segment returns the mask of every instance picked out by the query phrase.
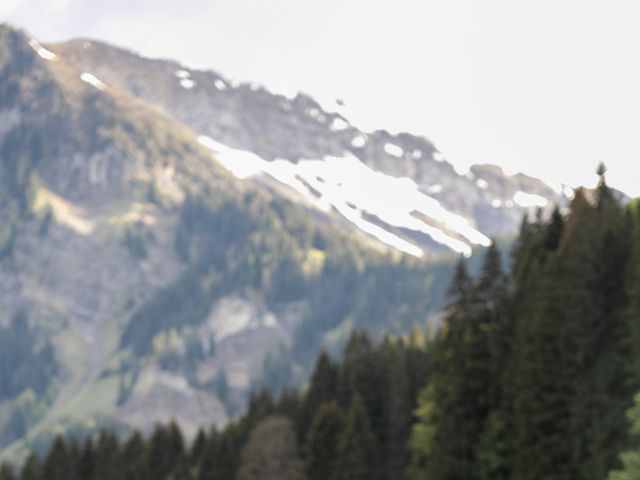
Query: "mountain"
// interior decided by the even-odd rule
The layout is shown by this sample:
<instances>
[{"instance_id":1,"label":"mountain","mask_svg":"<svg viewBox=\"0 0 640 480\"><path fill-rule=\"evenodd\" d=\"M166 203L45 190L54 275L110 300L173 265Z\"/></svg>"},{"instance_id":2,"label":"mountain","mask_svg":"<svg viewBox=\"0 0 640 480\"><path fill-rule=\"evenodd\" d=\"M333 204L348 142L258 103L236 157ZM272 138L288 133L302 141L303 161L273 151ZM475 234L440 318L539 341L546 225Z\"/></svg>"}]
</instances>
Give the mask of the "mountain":
<instances>
[{"instance_id":1,"label":"mountain","mask_svg":"<svg viewBox=\"0 0 640 480\"><path fill-rule=\"evenodd\" d=\"M174 62L149 59L97 42L83 40L44 46L19 29L0 25L0 341L4 375L0 393L0 450L10 457L48 440L56 430L91 431L101 425L149 430L155 421L177 418L189 436L202 424L223 424L244 408L249 390L264 382L277 390L288 384L303 382L320 347L336 351L353 327L398 333L436 321L444 304L444 291L457 253L471 254L472 247L486 245L490 235L509 235L529 207L516 204L547 205L564 200L543 182L521 175L505 176L498 167L474 166L470 175L458 175L428 140L407 134L361 133L338 113L328 113L306 95L288 99L255 86L233 83L212 72L191 71Z\"/></svg>"},{"instance_id":2,"label":"mountain","mask_svg":"<svg viewBox=\"0 0 640 480\"><path fill-rule=\"evenodd\" d=\"M103 82L159 107L200 135L201 142L217 152L221 161L238 177L246 178L260 173L290 187L320 209L334 208L349 222L383 242L413 255L422 255L425 251L441 251L446 248L468 255L474 245L487 245L490 237L514 234L523 214L538 206L547 208L554 204L566 205L566 197L543 182L523 174L507 175L496 165L473 165L468 174L459 174L430 141L423 137L402 133L395 135L383 130L371 132L360 131L341 113L342 107L337 103L325 109L310 97L300 93L291 98L271 93L260 85L230 80L215 72L190 69L174 61L144 58L132 52L91 40L75 40L48 47L79 69L100 78Z\"/></svg>"}]
</instances>

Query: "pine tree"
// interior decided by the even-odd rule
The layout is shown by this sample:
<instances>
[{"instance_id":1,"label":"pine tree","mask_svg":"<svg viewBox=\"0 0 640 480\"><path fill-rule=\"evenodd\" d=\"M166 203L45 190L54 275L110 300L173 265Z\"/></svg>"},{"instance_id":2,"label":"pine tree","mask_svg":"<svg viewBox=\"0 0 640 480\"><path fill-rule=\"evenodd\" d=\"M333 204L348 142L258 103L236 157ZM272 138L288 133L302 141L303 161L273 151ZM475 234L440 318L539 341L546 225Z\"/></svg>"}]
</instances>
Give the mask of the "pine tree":
<instances>
[{"instance_id":1,"label":"pine tree","mask_svg":"<svg viewBox=\"0 0 640 480\"><path fill-rule=\"evenodd\" d=\"M7 463L4 463L0 465L0 480L15 480L14 470L13 466Z\"/></svg>"},{"instance_id":2,"label":"pine tree","mask_svg":"<svg viewBox=\"0 0 640 480\"><path fill-rule=\"evenodd\" d=\"M91 479L93 474L95 458L94 446L91 437L86 440L81 452L77 463L77 467L78 475L80 479Z\"/></svg>"},{"instance_id":3,"label":"pine tree","mask_svg":"<svg viewBox=\"0 0 640 480\"><path fill-rule=\"evenodd\" d=\"M337 391L338 371L336 367L327 353L323 351L318 357L314 371L311 377L308 390L305 396L297 418L298 430L298 437L301 441L306 437L308 429L315 414L321 405L334 399Z\"/></svg>"},{"instance_id":4,"label":"pine tree","mask_svg":"<svg viewBox=\"0 0 640 480\"><path fill-rule=\"evenodd\" d=\"M124 466L124 476L125 480L152 480L149 466L149 462L143 438L138 432L134 432L126 442L122 449L122 459Z\"/></svg>"},{"instance_id":5,"label":"pine tree","mask_svg":"<svg viewBox=\"0 0 640 480\"><path fill-rule=\"evenodd\" d=\"M558 247L538 269L534 277L527 280L527 290L520 288L517 332L509 384L511 405L508 423L513 432L512 478L519 480L546 478L553 479L602 479L615 462L615 456L624 437L624 413L630 398L628 368L629 353L625 345L628 329L622 313L625 303L625 273L628 255L627 233L621 209L602 177L594 201L586 191L577 189L569 219L563 227Z\"/></svg>"},{"instance_id":6,"label":"pine tree","mask_svg":"<svg viewBox=\"0 0 640 480\"><path fill-rule=\"evenodd\" d=\"M631 246L629 260L629 266L627 280L627 297L629 301L625 311L625 315L630 333L628 339L627 346L632 352L632 357L629 367L630 374L633 386L640 389L640 349L636 347L640 344L640 201L637 200L629 205L627 212Z\"/></svg>"},{"instance_id":7,"label":"pine tree","mask_svg":"<svg viewBox=\"0 0 640 480\"><path fill-rule=\"evenodd\" d=\"M379 478L380 473L376 468L376 441L368 420L363 403L360 396L356 394L353 399L345 420L345 426L339 437L336 461L337 467L337 474L334 480L368 480Z\"/></svg>"},{"instance_id":8,"label":"pine tree","mask_svg":"<svg viewBox=\"0 0 640 480\"><path fill-rule=\"evenodd\" d=\"M421 399L417 413L419 418L411 442L413 453L412 471L414 477L432 480L478 479L477 451L495 395L491 334L497 323L497 310L503 295L503 282L498 250L493 246L487 253L478 286L472 284L462 261L457 268L449 292L454 301L449 307L442 330L433 348L434 371L427 387L421 395Z\"/></svg>"},{"instance_id":9,"label":"pine tree","mask_svg":"<svg viewBox=\"0 0 640 480\"><path fill-rule=\"evenodd\" d=\"M185 454L183 437L176 423L172 422L166 427L157 425L149 441L149 454L148 461L150 477L154 479L162 479L169 475L180 462Z\"/></svg>"},{"instance_id":10,"label":"pine tree","mask_svg":"<svg viewBox=\"0 0 640 480\"><path fill-rule=\"evenodd\" d=\"M42 470L42 478L49 480L67 480L69 473L72 470L66 443L61 436L57 436L54 441L52 446L44 462Z\"/></svg>"},{"instance_id":11,"label":"pine tree","mask_svg":"<svg viewBox=\"0 0 640 480\"><path fill-rule=\"evenodd\" d=\"M384 460L383 467L385 472L383 478L393 480L404 478L404 472L409 460L409 452L406 444L410 434L413 419L412 412L415 400L410 395L411 382L406 352L408 350L401 342L395 343L387 336L376 350L376 363L378 368L384 371L385 385L381 387L385 394L384 417L386 430L380 440L382 444L381 460Z\"/></svg>"},{"instance_id":12,"label":"pine tree","mask_svg":"<svg viewBox=\"0 0 640 480\"><path fill-rule=\"evenodd\" d=\"M93 469L91 480L109 480L115 478L124 478L124 466L118 438L113 432L103 431L100 435L96 444L93 457Z\"/></svg>"},{"instance_id":13,"label":"pine tree","mask_svg":"<svg viewBox=\"0 0 640 480\"><path fill-rule=\"evenodd\" d=\"M629 410L627 414L630 425L630 430L633 440L634 448L625 451L620 454L620 460L623 468L611 472L608 477L608 480L636 480L640 478L640 394L636 394L635 401L633 407Z\"/></svg>"},{"instance_id":14,"label":"pine tree","mask_svg":"<svg viewBox=\"0 0 640 480\"><path fill-rule=\"evenodd\" d=\"M310 427L306 442L305 468L308 480L334 480L338 474L336 464L338 444L338 440L344 427L344 420L342 411L335 402L329 402L322 405L316 413Z\"/></svg>"},{"instance_id":15,"label":"pine tree","mask_svg":"<svg viewBox=\"0 0 640 480\"><path fill-rule=\"evenodd\" d=\"M207 441L206 434L201 427L198 432L190 450L190 455L189 455L191 463L195 465L200 461L205 450Z\"/></svg>"},{"instance_id":16,"label":"pine tree","mask_svg":"<svg viewBox=\"0 0 640 480\"><path fill-rule=\"evenodd\" d=\"M198 467L198 480L234 480L237 472L239 460L240 450L244 441L244 436L240 434L236 426L231 425L222 432L212 434L207 443L204 454Z\"/></svg>"},{"instance_id":17,"label":"pine tree","mask_svg":"<svg viewBox=\"0 0 640 480\"><path fill-rule=\"evenodd\" d=\"M24 464L20 473L20 480L39 480L43 479L42 472L42 466L39 461L37 456L32 452L26 459Z\"/></svg>"}]
</instances>

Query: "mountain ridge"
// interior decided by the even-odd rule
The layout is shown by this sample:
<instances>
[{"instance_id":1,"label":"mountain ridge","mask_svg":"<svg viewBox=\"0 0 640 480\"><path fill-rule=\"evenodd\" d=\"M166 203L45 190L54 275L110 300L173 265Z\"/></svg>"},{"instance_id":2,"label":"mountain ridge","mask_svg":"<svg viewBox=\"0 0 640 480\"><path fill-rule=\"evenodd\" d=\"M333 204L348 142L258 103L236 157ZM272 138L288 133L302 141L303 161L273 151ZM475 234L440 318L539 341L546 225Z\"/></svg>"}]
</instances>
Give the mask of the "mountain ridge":
<instances>
[{"instance_id":1,"label":"mountain ridge","mask_svg":"<svg viewBox=\"0 0 640 480\"><path fill-rule=\"evenodd\" d=\"M234 82L211 70L190 69L176 61L161 59L147 59L122 48L91 40L73 40L48 46L79 68L93 72L109 83L163 109L200 135L211 138L227 147L253 153L266 161L283 160L296 164L304 160L322 160L326 157L339 158L345 157L355 158L372 170L398 179L407 177L414 181L417 193L433 199L453 215L461 216L486 237L507 235L515 230L524 212L532 213L537 205L549 209L554 204L565 205L572 192L559 193L539 180L524 174L506 175L492 166L473 165L468 175L459 175L429 140L403 132L394 135L384 130L361 132L341 113L324 111L320 104L307 95L299 93L294 97L273 94L257 84ZM395 226L381 219L379 213L371 211L370 199L363 200L351 214L363 218L361 210L373 215L386 231L385 235L396 235L405 242L418 237L420 241L414 246L424 251L442 251L442 245L425 231L432 227L467 244L462 250L468 255L474 243L461 238L458 232L411 218ZM305 195L318 189L307 183ZM480 176L485 173L490 176L490 182ZM353 198L342 202L355 204Z\"/></svg>"}]
</instances>

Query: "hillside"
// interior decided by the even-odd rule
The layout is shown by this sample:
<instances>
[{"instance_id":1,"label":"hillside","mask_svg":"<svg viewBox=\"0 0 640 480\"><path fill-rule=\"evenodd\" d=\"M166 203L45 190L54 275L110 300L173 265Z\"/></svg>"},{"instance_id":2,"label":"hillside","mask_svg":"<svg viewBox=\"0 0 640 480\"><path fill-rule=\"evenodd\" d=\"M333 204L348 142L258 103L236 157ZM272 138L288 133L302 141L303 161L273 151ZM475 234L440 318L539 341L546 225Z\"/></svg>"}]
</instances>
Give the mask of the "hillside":
<instances>
[{"instance_id":1,"label":"hillside","mask_svg":"<svg viewBox=\"0 0 640 480\"><path fill-rule=\"evenodd\" d=\"M319 348L338 349L352 327L362 326L374 332L402 332L436 317L442 306L443 279L449 277L451 258L420 260L391 251L342 223L340 214L297 202L270 183L238 180L200 140L198 134L154 104L75 66L62 52L43 45L16 28L2 24L0 33L0 338L32 350L9 358L16 376L0 396L0 449L11 459L25 451L25 445L45 445L55 431L91 431L105 424L126 432L133 427L148 431L157 420L177 419L188 436L201 424L223 424L243 409L250 389L265 382L275 388L304 380ZM45 366L49 374L43 377L26 373Z\"/></svg>"},{"instance_id":2,"label":"hillside","mask_svg":"<svg viewBox=\"0 0 640 480\"><path fill-rule=\"evenodd\" d=\"M503 267L505 258L495 245L486 250L479 273L471 275L464 260L458 263L449 288L449 301L441 330L430 336L416 330L402 337L386 337L376 344L364 332L352 332L341 356L319 355L307 389L290 390L275 398L267 389L253 395L244 414L223 429L204 427L190 443L175 423L159 426L146 439L136 432L121 442L110 430L83 440L59 436L43 456L30 455L19 478L59 480L70 478L107 479L212 479L405 480L492 479L515 480L623 480L639 478L640 377L638 373L640 321L640 203L623 204L606 184L602 176L596 193L579 189L566 215L555 209L551 216L524 223L512 249L510 267ZM14 479L12 465L0 466L1 480Z\"/></svg>"}]
</instances>

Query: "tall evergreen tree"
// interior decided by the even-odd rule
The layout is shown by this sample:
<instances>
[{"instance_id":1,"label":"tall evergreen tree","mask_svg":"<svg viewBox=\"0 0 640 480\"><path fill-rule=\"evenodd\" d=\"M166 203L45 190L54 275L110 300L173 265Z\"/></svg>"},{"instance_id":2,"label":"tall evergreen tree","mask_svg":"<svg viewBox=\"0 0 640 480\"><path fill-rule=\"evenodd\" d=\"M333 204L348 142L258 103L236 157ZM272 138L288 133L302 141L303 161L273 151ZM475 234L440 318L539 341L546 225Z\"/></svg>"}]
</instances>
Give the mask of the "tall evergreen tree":
<instances>
[{"instance_id":1,"label":"tall evergreen tree","mask_svg":"<svg viewBox=\"0 0 640 480\"><path fill-rule=\"evenodd\" d=\"M37 456L33 452L27 456L27 457L20 473L20 480L39 480L43 479L42 472L42 466Z\"/></svg>"},{"instance_id":2,"label":"tall evergreen tree","mask_svg":"<svg viewBox=\"0 0 640 480\"><path fill-rule=\"evenodd\" d=\"M44 462L42 470L42 477L48 480L66 480L72 469L67 446L62 436L57 436L54 441L52 446Z\"/></svg>"},{"instance_id":3,"label":"tall evergreen tree","mask_svg":"<svg viewBox=\"0 0 640 480\"><path fill-rule=\"evenodd\" d=\"M122 447L122 461L124 465L124 476L125 480L152 480L149 465L149 460L143 438L138 432L134 432Z\"/></svg>"},{"instance_id":4,"label":"tall evergreen tree","mask_svg":"<svg viewBox=\"0 0 640 480\"><path fill-rule=\"evenodd\" d=\"M91 480L109 480L115 478L124 478L125 467L123 463L119 441L115 433L104 431L100 435L96 444L93 457L93 468Z\"/></svg>"},{"instance_id":5,"label":"tall evergreen tree","mask_svg":"<svg viewBox=\"0 0 640 480\"><path fill-rule=\"evenodd\" d=\"M321 405L314 417L306 441L305 469L308 480L335 480L338 474L336 462L338 454L338 443L340 435L344 428L344 416L342 411L334 401Z\"/></svg>"},{"instance_id":6,"label":"tall evergreen tree","mask_svg":"<svg viewBox=\"0 0 640 480\"><path fill-rule=\"evenodd\" d=\"M357 393L353 398L345 420L345 426L339 437L336 461L337 467L337 474L334 480L368 480L380 478L380 473L376 468L377 462L375 457L377 449L375 438L366 414L364 404Z\"/></svg>"},{"instance_id":7,"label":"tall evergreen tree","mask_svg":"<svg viewBox=\"0 0 640 480\"><path fill-rule=\"evenodd\" d=\"M319 356L316 362L315 368L311 377L308 390L305 396L298 414L297 425L298 423L298 438L302 441L306 436L314 415L321 405L334 399L336 395L338 382L338 370L327 353L324 350Z\"/></svg>"},{"instance_id":8,"label":"tall evergreen tree","mask_svg":"<svg viewBox=\"0 0 640 480\"><path fill-rule=\"evenodd\" d=\"M627 415L630 425L630 431L633 441L633 448L625 451L620 454L622 468L612 471L607 478L610 480L637 480L640 476L640 394L636 394L635 401L633 407L629 410Z\"/></svg>"},{"instance_id":9,"label":"tall evergreen tree","mask_svg":"<svg viewBox=\"0 0 640 480\"><path fill-rule=\"evenodd\" d=\"M14 470L13 466L7 463L4 463L0 465L0 480L15 480Z\"/></svg>"},{"instance_id":10,"label":"tall evergreen tree","mask_svg":"<svg viewBox=\"0 0 640 480\"><path fill-rule=\"evenodd\" d=\"M171 422L167 427L159 425L156 427L149 441L149 457L148 461L150 477L154 479L162 479L169 475L177 465L179 465L185 453L183 437L178 427L175 422Z\"/></svg>"},{"instance_id":11,"label":"tall evergreen tree","mask_svg":"<svg viewBox=\"0 0 640 480\"><path fill-rule=\"evenodd\" d=\"M415 428L412 446L414 453L414 477L432 480L466 480L480 478L477 464L478 448L485 430L487 418L498 400L498 386L499 372L493 361L503 347L501 343L494 341L494 335L503 327L500 312L505 293L505 284L500 262L500 253L493 244L487 252L478 284L473 285L462 262L458 267L449 291L454 300L448 310L443 329L434 346L434 371L428 387L423 394L418 412L419 422Z\"/></svg>"},{"instance_id":12,"label":"tall evergreen tree","mask_svg":"<svg viewBox=\"0 0 640 480\"><path fill-rule=\"evenodd\" d=\"M525 294L518 318L518 328L509 386L512 400L513 454L512 478L519 480L544 478L555 479L602 479L615 462L615 455L624 437L624 411L628 405L630 394L626 363L630 357L624 345L628 330L622 312L626 303L624 283L628 252L627 235L621 209L602 177L595 200L584 190L576 191L571 214L563 230L558 248L539 269L534 281L528 280L529 292Z\"/></svg>"}]
</instances>

